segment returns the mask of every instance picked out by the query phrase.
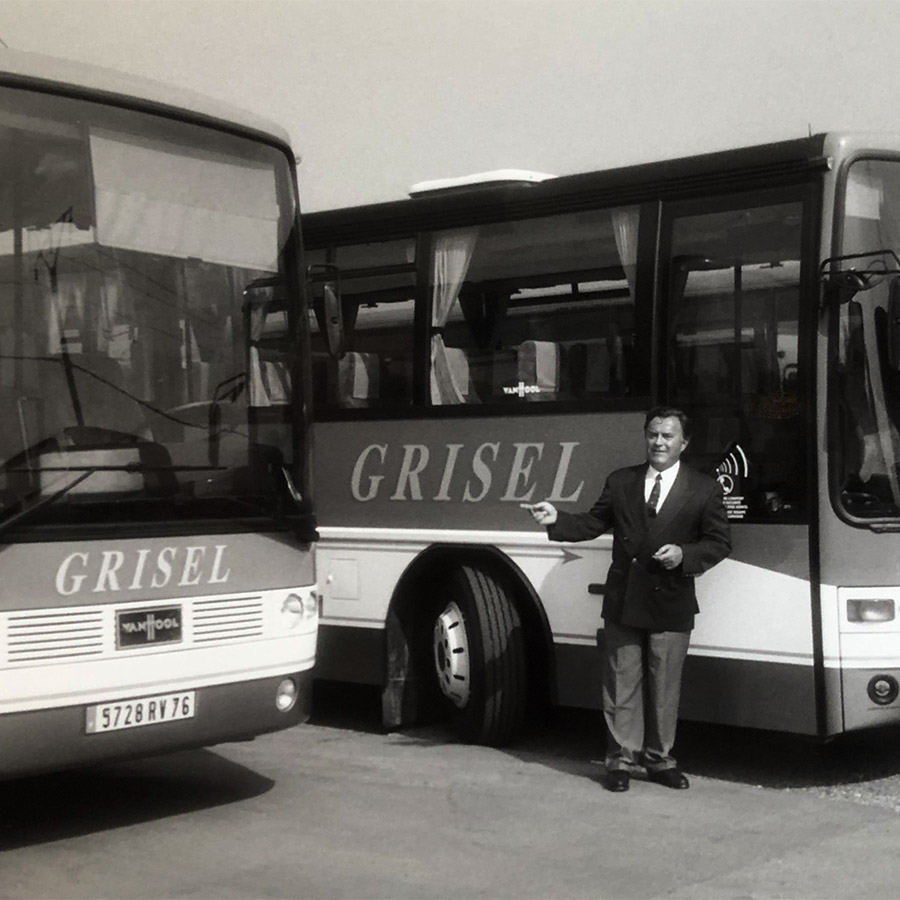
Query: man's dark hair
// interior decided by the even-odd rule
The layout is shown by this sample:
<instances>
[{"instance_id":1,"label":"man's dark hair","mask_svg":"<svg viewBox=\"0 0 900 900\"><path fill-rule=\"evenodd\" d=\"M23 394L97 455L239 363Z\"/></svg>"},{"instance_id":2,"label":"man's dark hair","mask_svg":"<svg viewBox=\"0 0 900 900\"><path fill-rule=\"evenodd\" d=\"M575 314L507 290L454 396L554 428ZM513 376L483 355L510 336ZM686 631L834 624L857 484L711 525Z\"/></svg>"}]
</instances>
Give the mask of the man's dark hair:
<instances>
[{"instance_id":1,"label":"man's dark hair","mask_svg":"<svg viewBox=\"0 0 900 900\"><path fill-rule=\"evenodd\" d=\"M678 408L667 406L657 406L648 411L645 418L644 429L646 430L652 420L656 418L675 418L679 420L685 440L689 440L691 435L691 424L690 419L686 413Z\"/></svg>"}]
</instances>

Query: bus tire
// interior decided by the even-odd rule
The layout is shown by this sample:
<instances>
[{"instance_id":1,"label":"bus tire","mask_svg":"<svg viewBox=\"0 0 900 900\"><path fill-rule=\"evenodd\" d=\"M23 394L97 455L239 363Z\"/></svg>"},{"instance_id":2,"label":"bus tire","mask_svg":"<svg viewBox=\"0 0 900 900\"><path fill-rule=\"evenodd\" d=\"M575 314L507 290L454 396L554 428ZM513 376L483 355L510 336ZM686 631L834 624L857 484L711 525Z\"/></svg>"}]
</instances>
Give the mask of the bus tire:
<instances>
[{"instance_id":1,"label":"bus tire","mask_svg":"<svg viewBox=\"0 0 900 900\"><path fill-rule=\"evenodd\" d=\"M499 746L510 742L523 728L526 708L525 640L521 621L509 589L489 571L478 566L455 565L441 585L439 609L433 629L434 666L440 689L450 707L454 727L461 739L470 743Z\"/></svg>"}]
</instances>

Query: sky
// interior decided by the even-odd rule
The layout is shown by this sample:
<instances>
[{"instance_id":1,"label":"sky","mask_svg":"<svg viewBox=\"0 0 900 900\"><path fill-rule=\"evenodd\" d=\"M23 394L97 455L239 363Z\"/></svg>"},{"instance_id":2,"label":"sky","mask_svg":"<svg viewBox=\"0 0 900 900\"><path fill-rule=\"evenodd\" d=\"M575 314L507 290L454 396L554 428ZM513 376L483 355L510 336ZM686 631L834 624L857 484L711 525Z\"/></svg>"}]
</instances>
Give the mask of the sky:
<instances>
[{"instance_id":1,"label":"sky","mask_svg":"<svg viewBox=\"0 0 900 900\"><path fill-rule=\"evenodd\" d=\"M509 167L567 174L801 136L831 129L900 131L900 0L0 0L0 38L9 47L93 63L188 87L271 118L287 130L300 158L301 206L308 211L402 198L413 183Z\"/></svg>"}]
</instances>

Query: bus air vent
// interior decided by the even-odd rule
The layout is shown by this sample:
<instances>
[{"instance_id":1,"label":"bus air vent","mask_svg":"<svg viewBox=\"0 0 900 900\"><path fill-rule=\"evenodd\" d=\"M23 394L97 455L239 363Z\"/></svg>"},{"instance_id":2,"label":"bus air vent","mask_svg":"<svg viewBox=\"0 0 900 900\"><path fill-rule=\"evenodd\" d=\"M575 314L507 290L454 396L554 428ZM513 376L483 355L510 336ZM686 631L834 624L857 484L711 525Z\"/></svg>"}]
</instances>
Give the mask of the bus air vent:
<instances>
[{"instance_id":1,"label":"bus air vent","mask_svg":"<svg viewBox=\"0 0 900 900\"><path fill-rule=\"evenodd\" d=\"M97 655L103 653L103 615L101 610L60 610L55 612L12 613L8 616L6 626L9 663L18 663L55 660Z\"/></svg>"},{"instance_id":2,"label":"bus air vent","mask_svg":"<svg viewBox=\"0 0 900 900\"><path fill-rule=\"evenodd\" d=\"M194 643L229 640L234 640L263 635L264 615L262 597L256 596L217 598L197 600L193 603L193 635Z\"/></svg>"}]
</instances>

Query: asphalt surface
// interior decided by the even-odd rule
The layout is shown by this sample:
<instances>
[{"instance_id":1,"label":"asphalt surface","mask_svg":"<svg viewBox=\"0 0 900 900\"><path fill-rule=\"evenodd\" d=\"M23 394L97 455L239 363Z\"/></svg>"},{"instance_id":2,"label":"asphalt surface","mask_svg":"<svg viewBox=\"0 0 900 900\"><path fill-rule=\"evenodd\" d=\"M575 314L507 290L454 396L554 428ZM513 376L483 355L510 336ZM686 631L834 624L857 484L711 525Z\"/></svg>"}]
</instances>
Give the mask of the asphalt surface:
<instances>
[{"instance_id":1,"label":"asphalt surface","mask_svg":"<svg viewBox=\"0 0 900 900\"><path fill-rule=\"evenodd\" d=\"M594 711L554 710L515 746L500 751L458 746L444 728L426 727L386 736L390 743L422 742L439 748L452 768L452 757L485 754L503 769L491 784L478 786L471 806L487 821L513 801L507 794L529 793L528 776L542 769L540 796L511 818L516 828L497 844L539 854L550 874L547 883L527 880L518 894L498 885L495 892L478 893L478 878L467 890L445 896L789 898L900 898L900 728L856 732L825 743L790 735L681 722L676 750L681 765L692 781L690 791L672 791L635 777L627 794L610 794L601 788L603 739L601 715ZM320 724L379 731L376 697L361 687L321 685ZM544 812L546 837L534 836Z\"/></svg>"},{"instance_id":2,"label":"asphalt surface","mask_svg":"<svg viewBox=\"0 0 900 900\"><path fill-rule=\"evenodd\" d=\"M0 897L7 898L219 898L899 898L900 732L869 733L824 747L783 736L690 725L682 725L677 753L692 782L690 791L674 791L637 779L625 794L610 794L601 788L599 715L561 710L514 747L501 750L460 745L440 727L419 727L384 735L379 726L377 696L366 690L327 687L318 692L313 723L243 744L0 785Z\"/></svg>"}]
</instances>

